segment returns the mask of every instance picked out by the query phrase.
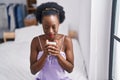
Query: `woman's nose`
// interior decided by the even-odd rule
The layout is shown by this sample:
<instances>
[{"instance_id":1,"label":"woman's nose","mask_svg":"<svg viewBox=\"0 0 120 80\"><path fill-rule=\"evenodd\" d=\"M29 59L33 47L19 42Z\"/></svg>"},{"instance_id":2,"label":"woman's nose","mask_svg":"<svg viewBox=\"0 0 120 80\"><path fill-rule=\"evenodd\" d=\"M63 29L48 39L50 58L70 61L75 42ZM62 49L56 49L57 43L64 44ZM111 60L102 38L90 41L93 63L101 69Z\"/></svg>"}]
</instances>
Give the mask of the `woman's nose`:
<instances>
[{"instance_id":1,"label":"woman's nose","mask_svg":"<svg viewBox=\"0 0 120 80\"><path fill-rule=\"evenodd\" d=\"M51 27L49 30L50 33L53 33L53 29Z\"/></svg>"}]
</instances>

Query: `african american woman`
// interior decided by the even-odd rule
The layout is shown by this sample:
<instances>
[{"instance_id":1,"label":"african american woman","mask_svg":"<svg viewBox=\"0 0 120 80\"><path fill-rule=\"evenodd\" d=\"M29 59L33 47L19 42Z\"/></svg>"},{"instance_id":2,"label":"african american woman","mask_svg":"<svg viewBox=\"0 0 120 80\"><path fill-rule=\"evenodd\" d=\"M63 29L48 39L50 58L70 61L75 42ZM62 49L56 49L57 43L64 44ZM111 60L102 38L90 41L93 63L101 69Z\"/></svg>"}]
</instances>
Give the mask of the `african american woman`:
<instances>
[{"instance_id":1,"label":"african american woman","mask_svg":"<svg viewBox=\"0 0 120 80\"><path fill-rule=\"evenodd\" d=\"M36 80L72 80L67 76L65 75L65 71L68 71L66 72L71 73L74 67L74 58L73 47L71 38L66 35L58 33L59 27L63 27L62 26L58 26L64 21L65 17L65 13L63 9L63 7L58 4L54 2L46 2L37 7L36 14L37 21L41 24L43 28L44 34L38 36L33 38L32 43L31 41L31 46L30 63L30 67L31 73L35 75L35 74L39 72L39 73L36 78Z\"/></svg>"}]
</instances>

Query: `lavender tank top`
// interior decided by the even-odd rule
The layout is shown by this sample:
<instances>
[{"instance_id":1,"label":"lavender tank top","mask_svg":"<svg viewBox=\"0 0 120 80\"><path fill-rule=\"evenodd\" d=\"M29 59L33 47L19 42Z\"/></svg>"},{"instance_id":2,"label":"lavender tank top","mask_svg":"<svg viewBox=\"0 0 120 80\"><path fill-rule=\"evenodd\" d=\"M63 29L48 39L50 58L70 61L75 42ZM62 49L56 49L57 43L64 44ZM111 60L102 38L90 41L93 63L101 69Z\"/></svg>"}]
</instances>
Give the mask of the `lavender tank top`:
<instances>
[{"instance_id":1,"label":"lavender tank top","mask_svg":"<svg viewBox=\"0 0 120 80\"><path fill-rule=\"evenodd\" d=\"M65 71L60 65L58 62L57 58L56 57L52 55L48 55L46 59L46 61L43 67L39 72L35 80L72 80L65 75ZM43 51L41 51L38 53L37 60L39 60L43 53ZM61 51L60 54L62 57L66 59L66 57L65 53ZM40 39L39 38L40 47L41 45Z\"/></svg>"},{"instance_id":2,"label":"lavender tank top","mask_svg":"<svg viewBox=\"0 0 120 80\"><path fill-rule=\"evenodd\" d=\"M60 65L58 62L56 57L51 55L48 55L47 59L46 60L45 64L41 70L40 70L38 75L36 79L37 80L72 80L70 79L65 75L65 71ZM43 53L43 51L40 51L38 55L37 60L39 60ZM62 56L66 59L65 53L64 52L60 52L61 56Z\"/></svg>"}]
</instances>

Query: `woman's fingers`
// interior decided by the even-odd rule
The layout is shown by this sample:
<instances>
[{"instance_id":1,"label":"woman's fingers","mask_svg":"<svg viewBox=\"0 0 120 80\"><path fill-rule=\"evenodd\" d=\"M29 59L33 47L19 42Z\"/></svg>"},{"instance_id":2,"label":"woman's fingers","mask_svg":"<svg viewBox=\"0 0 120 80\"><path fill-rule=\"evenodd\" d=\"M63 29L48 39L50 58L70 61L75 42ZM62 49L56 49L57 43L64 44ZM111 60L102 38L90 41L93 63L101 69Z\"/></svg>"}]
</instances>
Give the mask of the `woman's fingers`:
<instances>
[{"instance_id":1,"label":"woman's fingers","mask_svg":"<svg viewBox=\"0 0 120 80\"><path fill-rule=\"evenodd\" d=\"M60 49L56 46L49 46L46 48L57 51Z\"/></svg>"},{"instance_id":2,"label":"woman's fingers","mask_svg":"<svg viewBox=\"0 0 120 80\"><path fill-rule=\"evenodd\" d=\"M48 49L48 52L52 54L50 55L59 54L60 52L61 51L57 50Z\"/></svg>"},{"instance_id":3,"label":"woman's fingers","mask_svg":"<svg viewBox=\"0 0 120 80\"><path fill-rule=\"evenodd\" d=\"M53 45L49 45L47 48L49 53L54 54L59 54L60 52L60 50L57 46Z\"/></svg>"}]
</instances>

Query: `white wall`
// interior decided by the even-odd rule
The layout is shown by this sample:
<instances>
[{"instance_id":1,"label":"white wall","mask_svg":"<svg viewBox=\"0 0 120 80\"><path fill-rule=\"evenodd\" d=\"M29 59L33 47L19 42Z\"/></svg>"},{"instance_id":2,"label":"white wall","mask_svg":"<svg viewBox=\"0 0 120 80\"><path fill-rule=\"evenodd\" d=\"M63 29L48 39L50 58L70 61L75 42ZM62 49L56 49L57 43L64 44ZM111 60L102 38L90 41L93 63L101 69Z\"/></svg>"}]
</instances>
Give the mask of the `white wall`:
<instances>
[{"instance_id":1,"label":"white wall","mask_svg":"<svg viewBox=\"0 0 120 80\"><path fill-rule=\"evenodd\" d=\"M108 76L109 64L109 55L110 41L110 37L111 21L111 16L112 4L112 0L91 0L91 22L90 39L90 63L89 76L89 80L108 80Z\"/></svg>"},{"instance_id":2,"label":"white wall","mask_svg":"<svg viewBox=\"0 0 120 80\"><path fill-rule=\"evenodd\" d=\"M80 0L79 2L79 6L80 12L78 13L80 13L78 17L80 19L79 24L79 40L81 48L81 51L83 56L85 60L86 69L87 73L89 69L89 65L90 53L90 28L91 14L91 0Z\"/></svg>"}]
</instances>

